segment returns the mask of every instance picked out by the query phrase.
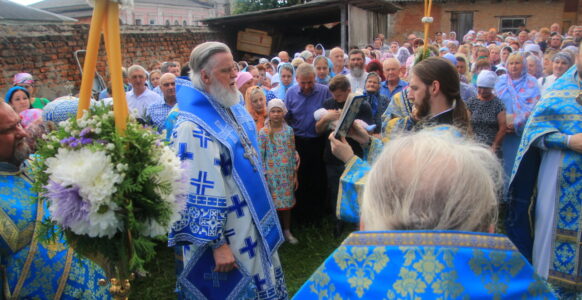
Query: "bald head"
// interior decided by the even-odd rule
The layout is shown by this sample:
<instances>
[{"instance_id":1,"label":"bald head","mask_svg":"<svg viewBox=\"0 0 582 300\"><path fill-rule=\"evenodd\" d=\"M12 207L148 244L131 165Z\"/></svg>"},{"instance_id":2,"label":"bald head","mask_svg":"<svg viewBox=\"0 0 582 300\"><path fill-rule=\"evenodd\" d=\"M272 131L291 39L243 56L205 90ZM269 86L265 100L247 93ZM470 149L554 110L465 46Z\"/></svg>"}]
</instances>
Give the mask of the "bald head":
<instances>
[{"instance_id":1,"label":"bald head","mask_svg":"<svg viewBox=\"0 0 582 300\"><path fill-rule=\"evenodd\" d=\"M289 54L285 51L280 51L278 54L279 59L280 57L281 62L289 62Z\"/></svg>"},{"instance_id":2,"label":"bald head","mask_svg":"<svg viewBox=\"0 0 582 300\"><path fill-rule=\"evenodd\" d=\"M344 56L344 52L341 48L337 47L334 47L330 52L330 59L331 59L334 66L334 69L340 69L344 67L344 61L345 63Z\"/></svg>"},{"instance_id":3,"label":"bald head","mask_svg":"<svg viewBox=\"0 0 582 300\"><path fill-rule=\"evenodd\" d=\"M3 101L0 104L0 132L3 132L0 135L0 162L6 162L18 166L27 158L30 151L29 147L25 140L28 135L20 123L21 119L19 115L14 111L12 107Z\"/></svg>"},{"instance_id":4,"label":"bald head","mask_svg":"<svg viewBox=\"0 0 582 300\"><path fill-rule=\"evenodd\" d=\"M171 106L175 105L176 99L176 84L175 86L176 77L174 74L170 73L166 73L161 76L160 81L160 88L164 97L165 103Z\"/></svg>"},{"instance_id":5,"label":"bald head","mask_svg":"<svg viewBox=\"0 0 582 300\"><path fill-rule=\"evenodd\" d=\"M383 63L383 72L387 82L389 83L396 84L399 82L400 78L400 68L401 66L399 61L395 58L387 58Z\"/></svg>"}]
</instances>

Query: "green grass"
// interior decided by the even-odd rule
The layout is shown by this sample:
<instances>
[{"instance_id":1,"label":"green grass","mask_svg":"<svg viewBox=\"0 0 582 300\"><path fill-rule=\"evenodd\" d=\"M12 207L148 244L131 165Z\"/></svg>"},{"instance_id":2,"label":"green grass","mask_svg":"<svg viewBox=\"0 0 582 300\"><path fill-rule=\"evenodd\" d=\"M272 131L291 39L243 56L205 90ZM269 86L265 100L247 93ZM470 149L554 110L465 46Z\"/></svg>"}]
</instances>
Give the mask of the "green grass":
<instances>
[{"instance_id":1,"label":"green grass","mask_svg":"<svg viewBox=\"0 0 582 300\"><path fill-rule=\"evenodd\" d=\"M352 230L352 226L346 226L344 233L340 238L333 238L334 223L330 220L326 219L319 223L303 226L295 229L293 233L300 242L296 246L285 242L278 252L282 263L289 295L294 295L301 286L317 268L339 245L348 234L348 228ZM160 300L171 299L177 299L174 292L176 279L174 271L175 267L173 250L161 243L156 247L157 257L147 264L146 268L149 273L149 277L136 279L132 285L132 292L130 299Z\"/></svg>"}]
</instances>

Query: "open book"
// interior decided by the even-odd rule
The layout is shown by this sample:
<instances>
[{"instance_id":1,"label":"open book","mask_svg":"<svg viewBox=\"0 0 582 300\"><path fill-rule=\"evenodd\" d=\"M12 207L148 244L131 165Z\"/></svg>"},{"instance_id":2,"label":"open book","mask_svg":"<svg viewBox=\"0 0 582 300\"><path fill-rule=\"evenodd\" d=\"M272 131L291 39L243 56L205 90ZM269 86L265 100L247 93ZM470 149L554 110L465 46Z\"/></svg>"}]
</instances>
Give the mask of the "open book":
<instances>
[{"instance_id":1,"label":"open book","mask_svg":"<svg viewBox=\"0 0 582 300\"><path fill-rule=\"evenodd\" d=\"M348 135L347 134L360 110L361 104L365 101L366 97L359 93L350 93L345 103L337 125L334 131L334 136L337 140Z\"/></svg>"}]
</instances>

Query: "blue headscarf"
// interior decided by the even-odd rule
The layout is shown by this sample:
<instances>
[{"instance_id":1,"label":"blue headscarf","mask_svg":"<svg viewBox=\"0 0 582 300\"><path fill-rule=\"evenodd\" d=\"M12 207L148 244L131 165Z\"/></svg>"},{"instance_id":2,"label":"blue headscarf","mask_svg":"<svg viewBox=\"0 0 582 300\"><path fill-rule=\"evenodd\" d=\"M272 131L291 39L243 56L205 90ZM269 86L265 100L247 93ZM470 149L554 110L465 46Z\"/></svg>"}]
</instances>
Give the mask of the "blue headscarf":
<instances>
[{"instance_id":1,"label":"blue headscarf","mask_svg":"<svg viewBox=\"0 0 582 300\"><path fill-rule=\"evenodd\" d=\"M5 96L5 102L8 103L9 103L11 99L13 94L17 91L23 91L30 99L30 95L28 91L24 87L18 86L14 86L8 90Z\"/></svg>"},{"instance_id":2,"label":"blue headscarf","mask_svg":"<svg viewBox=\"0 0 582 300\"><path fill-rule=\"evenodd\" d=\"M293 66L289 63L283 63L278 66L278 73L280 78L281 76L281 72L284 68L292 73L292 80L290 84L286 86L284 85L282 80L280 80L280 82L278 86L273 90L272 91L278 99L286 100L286 93L289 88L295 85L296 85L295 76L295 70Z\"/></svg>"},{"instance_id":3,"label":"blue headscarf","mask_svg":"<svg viewBox=\"0 0 582 300\"><path fill-rule=\"evenodd\" d=\"M520 135L524 128L527 120L533 109L540 98L541 94L536 78L527 73L527 64L525 59L520 53L510 54L508 61L514 56L520 56L522 59L522 71L518 79L512 79L509 74L505 74L499 77L495 87L495 91L497 95L503 102L505 106L507 114L514 114L514 127L517 134ZM509 67L509 62L505 64Z\"/></svg>"},{"instance_id":4,"label":"blue headscarf","mask_svg":"<svg viewBox=\"0 0 582 300\"><path fill-rule=\"evenodd\" d=\"M326 78L322 79L318 76L316 76L316 82L324 85L328 85L330 80L331 80L331 73L333 69L333 65L330 59L324 56L320 55L315 58L313 64L315 66L319 60L324 59L327 61L328 67L328 74Z\"/></svg>"}]
</instances>

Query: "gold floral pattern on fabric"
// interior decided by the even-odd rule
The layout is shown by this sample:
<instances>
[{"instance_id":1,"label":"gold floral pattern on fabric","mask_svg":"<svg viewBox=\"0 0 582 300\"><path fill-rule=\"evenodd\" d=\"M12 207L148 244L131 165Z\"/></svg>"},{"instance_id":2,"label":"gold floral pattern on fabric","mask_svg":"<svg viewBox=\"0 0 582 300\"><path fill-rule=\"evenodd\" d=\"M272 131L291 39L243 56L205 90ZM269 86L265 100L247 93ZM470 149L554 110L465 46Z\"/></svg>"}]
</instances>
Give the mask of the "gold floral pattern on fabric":
<instances>
[{"instance_id":1,"label":"gold floral pattern on fabric","mask_svg":"<svg viewBox=\"0 0 582 300\"><path fill-rule=\"evenodd\" d=\"M341 300L343 299L339 293L337 293L335 285L332 282L330 285L330 276L325 272L325 268L322 264L315 272L310 279L312 283L309 287L310 291L317 295L317 299L326 299Z\"/></svg>"},{"instance_id":2,"label":"gold floral pattern on fabric","mask_svg":"<svg viewBox=\"0 0 582 300\"><path fill-rule=\"evenodd\" d=\"M399 247L405 259L404 263L399 272L399 279L394 283L393 288L398 295L389 296L388 299L395 299L403 297L411 299L422 299L422 295L426 293L441 295L445 298L454 298L460 296L464 290L463 286L458 283L458 275L453 261L453 257L456 251L452 249L439 249L432 247L419 248Z\"/></svg>"},{"instance_id":3,"label":"gold floral pattern on fabric","mask_svg":"<svg viewBox=\"0 0 582 300\"><path fill-rule=\"evenodd\" d=\"M508 287L508 283L511 278L515 276L521 271L525 264L519 253L511 253L511 254L495 252L487 253L481 250L474 250L473 257L469 262L469 266L474 273L481 276L480 277L484 282L486 288L495 299L500 299L506 292Z\"/></svg>"},{"instance_id":4,"label":"gold floral pattern on fabric","mask_svg":"<svg viewBox=\"0 0 582 300\"><path fill-rule=\"evenodd\" d=\"M349 249L345 247L339 247L334 256L335 261L342 271L346 273L350 286L356 290L356 294L361 298L366 290L370 287L375 278L376 274L382 271L389 261L385 248L381 247L375 248L372 253L369 253L369 249L366 247L353 247Z\"/></svg>"}]
</instances>

